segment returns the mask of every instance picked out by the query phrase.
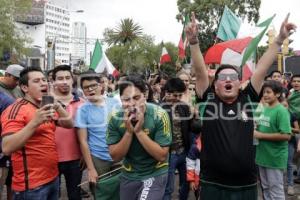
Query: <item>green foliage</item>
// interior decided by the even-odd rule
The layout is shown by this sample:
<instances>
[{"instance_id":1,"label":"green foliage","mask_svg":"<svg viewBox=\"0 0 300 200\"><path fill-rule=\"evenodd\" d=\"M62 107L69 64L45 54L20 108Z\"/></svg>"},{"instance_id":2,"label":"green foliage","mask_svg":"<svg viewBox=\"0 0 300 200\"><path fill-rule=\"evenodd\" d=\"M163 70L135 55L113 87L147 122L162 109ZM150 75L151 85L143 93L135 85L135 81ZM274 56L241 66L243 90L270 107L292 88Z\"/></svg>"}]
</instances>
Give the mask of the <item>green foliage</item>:
<instances>
[{"instance_id":1,"label":"green foliage","mask_svg":"<svg viewBox=\"0 0 300 200\"><path fill-rule=\"evenodd\" d=\"M161 44L157 45L154 44L154 37L149 35L143 34L142 29L139 25L134 23L131 19L123 19L116 28L112 29L107 27L103 33L104 37L103 41L107 43L110 47L106 50L106 54L109 59L116 68L120 71L127 74L134 73L143 73L147 70L155 71L161 55L162 48ZM175 66L174 62L175 63L177 55L177 48L174 44L170 43L165 44L167 50L171 56L172 62L161 67L162 70L166 70L172 74L172 71L169 66L171 65Z\"/></svg>"},{"instance_id":2,"label":"green foliage","mask_svg":"<svg viewBox=\"0 0 300 200\"><path fill-rule=\"evenodd\" d=\"M10 54L14 53L15 55L19 57L23 54L26 53L25 43L29 40L17 29L15 24L14 21L14 14L17 13L24 12L30 8L31 4L31 0L0 0L0 35L0 60L4 59L3 58L3 53L6 52L10 53Z\"/></svg>"},{"instance_id":3,"label":"green foliage","mask_svg":"<svg viewBox=\"0 0 300 200\"><path fill-rule=\"evenodd\" d=\"M265 52L268 48L268 46L266 45L264 46L259 46L257 49L257 54L256 58L258 61Z\"/></svg>"},{"instance_id":4,"label":"green foliage","mask_svg":"<svg viewBox=\"0 0 300 200\"><path fill-rule=\"evenodd\" d=\"M104 40L110 47L112 44L117 45L115 44L125 45L129 43L129 44L139 39L142 35L142 29L139 24L135 23L134 22L132 19L128 18L124 19L122 19L118 25L116 27L112 29L110 28L106 28L103 35L104 35Z\"/></svg>"},{"instance_id":5,"label":"green foliage","mask_svg":"<svg viewBox=\"0 0 300 200\"><path fill-rule=\"evenodd\" d=\"M175 17L180 20L180 15L184 15L193 11L195 12L196 17L199 22L199 34L200 46L203 53L211 46L215 43L215 40L219 22L221 18L225 4L238 16L243 19L247 19L250 23L251 22L257 23L259 16L259 11L261 0L196 0L192 3L188 0L177 0L177 3L180 14Z\"/></svg>"}]
</instances>

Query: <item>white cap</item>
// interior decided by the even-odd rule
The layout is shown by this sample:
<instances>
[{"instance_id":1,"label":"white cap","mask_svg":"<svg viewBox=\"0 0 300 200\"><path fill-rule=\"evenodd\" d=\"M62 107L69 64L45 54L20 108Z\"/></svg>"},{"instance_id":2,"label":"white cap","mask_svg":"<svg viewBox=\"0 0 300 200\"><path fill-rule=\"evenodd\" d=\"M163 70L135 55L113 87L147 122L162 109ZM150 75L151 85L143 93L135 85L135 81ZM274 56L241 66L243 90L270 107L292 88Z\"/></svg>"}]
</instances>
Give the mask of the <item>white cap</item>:
<instances>
[{"instance_id":1,"label":"white cap","mask_svg":"<svg viewBox=\"0 0 300 200\"><path fill-rule=\"evenodd\" d=\"M15 64L11 64L13 65L9 65L6 70L6 74L7 73L15 77L20 78L20 72L24 69L21 65Z\"/></svg>"}]
</instances>

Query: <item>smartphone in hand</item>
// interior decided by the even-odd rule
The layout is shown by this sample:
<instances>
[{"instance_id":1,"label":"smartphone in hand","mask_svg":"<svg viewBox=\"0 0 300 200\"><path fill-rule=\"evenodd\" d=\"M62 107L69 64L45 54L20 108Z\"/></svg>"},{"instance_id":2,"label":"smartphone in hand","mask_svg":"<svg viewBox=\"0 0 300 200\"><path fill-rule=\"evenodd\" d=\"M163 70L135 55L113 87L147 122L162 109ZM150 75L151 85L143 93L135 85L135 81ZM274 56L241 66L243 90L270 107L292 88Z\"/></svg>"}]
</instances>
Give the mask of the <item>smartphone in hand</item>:
<instances>
[{"instance_id":1,"label":"smartphone in hand","mask_svg":"<svg viewBox=\"0 0 300 200\"><path fill-rule=\"evenodd\" d=\"M54 97L50 95L45 95L41 97L43 98L42 99L40 107L42 107L49 104L54 104Z\"/></svg>"}]
</instances>

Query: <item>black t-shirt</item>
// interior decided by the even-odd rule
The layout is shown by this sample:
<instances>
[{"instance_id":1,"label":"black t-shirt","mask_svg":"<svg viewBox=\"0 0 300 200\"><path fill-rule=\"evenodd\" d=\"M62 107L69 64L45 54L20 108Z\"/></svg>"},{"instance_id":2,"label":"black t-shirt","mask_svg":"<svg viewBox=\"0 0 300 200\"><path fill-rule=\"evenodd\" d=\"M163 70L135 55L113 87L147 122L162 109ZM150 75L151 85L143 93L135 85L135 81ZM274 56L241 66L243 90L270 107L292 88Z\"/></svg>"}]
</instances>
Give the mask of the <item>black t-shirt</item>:
<instances>
[{"instance_id":1,"label":"black t-shirt","mask_svg":"<svg viewBox=\"0 0 300 200\"><path fill-rule=\"evenodd\" d=\"M201 163L201 177L203 181L228 186L248 186L255 184L257 181L257 171L255 163L255 147L253 144L253 132L254 128L253 119L253 112L256 106L259 101L259 97L250 83L242 92L241 90L236 101L231 104L227 104L221 101L218 97L210 88L204 93L200 108L200 112L202 124L202 140Z\"/></svg>"}]
</instances>

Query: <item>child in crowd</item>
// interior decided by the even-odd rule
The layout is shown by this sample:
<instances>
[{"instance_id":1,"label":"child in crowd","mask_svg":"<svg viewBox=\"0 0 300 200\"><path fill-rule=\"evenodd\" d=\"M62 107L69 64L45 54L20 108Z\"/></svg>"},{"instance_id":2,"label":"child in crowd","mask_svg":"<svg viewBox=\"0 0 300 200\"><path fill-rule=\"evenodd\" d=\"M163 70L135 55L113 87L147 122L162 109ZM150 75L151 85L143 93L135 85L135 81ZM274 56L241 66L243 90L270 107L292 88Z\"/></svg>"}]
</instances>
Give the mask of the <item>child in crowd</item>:
<instances>
[{"instance_id":1,"label":"child in crowd","mask_svg":"<svg viewBox=\"0 0 300 200\"><path fill-rule=\"evenodd\" d=\"M285 199L283 180L283 170L287 168L288 154L288 141L290 138L291 131L290 120L290 116L288 110L278 102L282 94L282 87L279 82L273 81L266 81L263 87L263 97L266 104L257 122L257 128L254 132L254 136L259 140L259 142L256 148L256 162L259 168L260 178L264 200L275 199Z\"/></svg>"}]
</instances>

